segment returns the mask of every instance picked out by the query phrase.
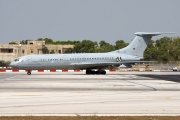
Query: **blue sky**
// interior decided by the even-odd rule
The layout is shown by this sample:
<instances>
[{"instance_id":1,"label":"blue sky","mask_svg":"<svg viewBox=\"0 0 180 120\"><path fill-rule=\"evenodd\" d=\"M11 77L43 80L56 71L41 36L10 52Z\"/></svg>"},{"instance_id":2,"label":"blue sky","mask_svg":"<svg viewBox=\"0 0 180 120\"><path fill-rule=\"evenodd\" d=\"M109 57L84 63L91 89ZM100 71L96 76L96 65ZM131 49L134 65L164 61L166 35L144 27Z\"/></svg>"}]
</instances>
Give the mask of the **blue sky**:
<instances>
[{"instance_id":1,"label":"blue sky","mask_svg":"<svg viewBox=\"0 0 180 120\"><path fill-rule=\"evenodd\" d=\"M50 38L54 40L80 40L87 39L99 42L100 40L104 40L109 43L114 44L118 40L123 40L126 42L131 42L135 36L134 33L137 32L176 32L176 34L166 36L173 37L180 36L180 6L180 0L0 0L0 44L8 43L13 40L24 40L28 39L35 40L39 38ZM153 37L154 41L155 40L164 36Z\"/></svg>"}]
</instances>

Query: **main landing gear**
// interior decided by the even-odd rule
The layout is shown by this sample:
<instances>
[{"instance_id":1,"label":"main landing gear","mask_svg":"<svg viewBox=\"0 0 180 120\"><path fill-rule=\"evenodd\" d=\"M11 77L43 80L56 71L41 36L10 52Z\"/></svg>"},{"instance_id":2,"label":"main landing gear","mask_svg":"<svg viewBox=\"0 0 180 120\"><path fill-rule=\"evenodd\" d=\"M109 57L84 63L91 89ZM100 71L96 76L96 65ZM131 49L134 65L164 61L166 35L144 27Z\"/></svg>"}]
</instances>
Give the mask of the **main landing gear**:
<instances>
[{"instance_id":1,"label":"main landing gear","mask_svg":"<svg viewBox=\"0 0 180 120\"><path fill-rule=\"evenodd\" d=\"M106 71L102 70L92 71L94 70L88 69L86 70L86 74L95 74L99 75L100 74L105 75L106 73Z\"/></svg>"},{"instance_id":2,"label":"main landing gear","mask_svg":"<svg viewBox=\"0 0 180 120\"><path fill-rule=\"evenodd\" d=\"M31 75L31 71L27 71L27 75Z\"/></svg>"}]
</instances>

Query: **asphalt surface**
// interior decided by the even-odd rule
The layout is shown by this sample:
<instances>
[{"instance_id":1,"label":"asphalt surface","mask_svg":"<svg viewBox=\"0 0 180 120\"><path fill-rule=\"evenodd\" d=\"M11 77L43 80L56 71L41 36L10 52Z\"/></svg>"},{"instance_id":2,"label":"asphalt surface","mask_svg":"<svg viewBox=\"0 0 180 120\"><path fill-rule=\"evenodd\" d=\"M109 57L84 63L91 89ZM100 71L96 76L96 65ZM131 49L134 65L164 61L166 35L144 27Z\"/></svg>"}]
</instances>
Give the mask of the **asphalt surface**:
<instances>
[{"instance_id":1,"label":"asphalt surface","mask_svg":"<svg viewBox=\"0 0 180 120\"><path fill-rule=\"evenodd\" d=\"M21 115L25 116L30 115L52 115L56 116L71 115L119 115L180 115L180 73L178 72L119 72L107 73L107 75L85 75L84 72L74 73L50 73L46 72L42 73L33 72L32 75L28 75L24 72L20 72L18 73L0 73L0 115L4 116L5 115L11 116L16 115Z\"/></svg>"},{"instance_id":2,"label":"asphalt surface","mask_svg":"<svg viewBox=\"0 0 180 120\"><path fill-rule=\"evenodd\" d=\"M137 75L141 77L145 77L152 78L158 80L163 80L175 82L179 83L180 81L180 74L178 75Z\"/></svg>"}]
</instances>

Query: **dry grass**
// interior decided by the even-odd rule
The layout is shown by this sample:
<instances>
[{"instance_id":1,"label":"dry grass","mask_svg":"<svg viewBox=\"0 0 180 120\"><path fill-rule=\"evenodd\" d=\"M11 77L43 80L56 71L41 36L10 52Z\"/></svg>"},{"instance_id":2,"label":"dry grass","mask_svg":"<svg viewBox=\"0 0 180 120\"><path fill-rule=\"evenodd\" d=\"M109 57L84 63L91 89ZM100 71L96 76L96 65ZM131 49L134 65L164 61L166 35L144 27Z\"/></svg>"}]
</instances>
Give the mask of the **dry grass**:
<instances>
[{"instance_id":1,"label":"dry grass","mask_svg":"<svg viewBox=\"0 0 180 120\"><path fill-rule=\"evenodd\" d=\"M180 116L2 116L1 118L0 116L0 120L180 120Z\"/></svg>"}]
</instances>

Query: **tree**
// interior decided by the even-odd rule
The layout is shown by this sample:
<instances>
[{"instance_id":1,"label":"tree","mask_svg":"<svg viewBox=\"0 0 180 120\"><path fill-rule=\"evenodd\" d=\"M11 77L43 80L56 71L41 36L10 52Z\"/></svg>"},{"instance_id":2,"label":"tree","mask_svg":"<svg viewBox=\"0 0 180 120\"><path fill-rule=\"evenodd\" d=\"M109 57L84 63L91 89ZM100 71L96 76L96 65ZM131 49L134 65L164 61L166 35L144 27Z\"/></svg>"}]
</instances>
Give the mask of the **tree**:
<instances>
[{"instance_id":1,"label":"tree","mask_svg":"<svg viewBox=\"0 0 180 120\"><path fill-rule=\"evenodd\" d=\"M8 67L10 64L10 62L9 61L5 62L4 60L0 60L0 66L4 67Z\"/></svg>"},{"instance_id":2,"label":"tree","mask_svg":"<svg viewBox=\"0 0 180 120\"><path fill-rule=\"evenodd\" d=\"M42 46L42 49L41 49L43 53L44 54L48 54L49 52L48 48L46 46Z\"/></svg>"},{"instance_id":3,"label":"tree","mask_svg":"<svg viewBox=\"0 0 180 120\"><path fill-rule=\"evenodd\" d=\"M49 38L43 38L45 39L41 38L38 38L37 42L38 41L43 41L44 39L46 45L47 44L52 44L53 42L53 40Z\"/></svg>"},{"instance_id":4,"label":"tree","mask_svg":"<svg viewBox=\"0 0 180 120\"><path fill-rule=\"evenodd\" d=\"M169 61L171 61L170 57L171 59L171 54L169 54L170 49L172 40L173 39L168 37L164 37L158 40L156 40L156 46L158 50L158 52L161 54L157 56L157 60L160 61L165 62L165 63Z\"/></svg>"},{"instance_id":5,"label":"tree","mask_svg":"<svg viewBox=\"0 0 180 120\"><path fill-rule=\"evenodd\" d=\"M28 40L21 40L20 44L27 44Z\"/></svg>"},{"instance_id":6,"label":"tree","mask_svg":"<svg viewBox=\"0 0 180 120\"><path fill-rule=\"evenodd\" d=\"M80 42L81 41L73 41L67 40L69 41L56 41L51 44L59 45L57 44L66 45L73 45Z\"/></svg>"},{"instance_id":7,"label":"tree","mask_svg":"<svg viewBox=\"0 0 180 120\"><path fill-rule=\"evenodd\" d=\"M144 53L145 60L159 60L157 61L162 62L167 63L167 62L180 60L180 38L176 37L178 38L162 37L164 38L161 38L155 41L155 42L151 40L146 49Z\"/></svg>"},{"instance_id":8,"label":"tree","mask_svg":"<svg viewBox=\"0 0 180 120\"><path fill-rule=\"evenodd\" d=\"M97 44L97 42L93 42L90 40L83 40L82 42L76 43L74 47L74 51L77 53L85 53L83 52L88 53L94 53L95 52L95 48Z\"/></svg>"},{"instance_id":9,"label":"tree","mask_svg":"<svg viewBox=\"0 0 180 120\"><path fill-rule=\"evenodd\" d=\"M11 42L8 44L18 44L15 42Z\"/></svg>"},{"instance_id":10,"label":"tree","mask_svg":"<svg viewBox=\"0 0 180 120\"><path fill-rule=\"evenodd\" d=\"M150 40L149 45L148 43L147 47L144 52L144 59L147 60L157 60L157 57L158 53L157 55L158 50L155 46L155 44L153 40Z\"/></svg>"},{"instance_id":11,"label":"tree","mask_svg":"<svg viewBox=\"0 0 180 120\"><path fill-rule=\"evenodd\" d=\"M175 37L171 43L170 47L169 54L171 54L171 55L174 59L175 61L179 61L180 59L180 38L178 37L176 37L176 39Z\"/></svg>"},{"instance_id":12,"label":"tree","mask_svg":"<svg viewBox=\"0 0 180 120\"><path fill-rule=\"evenodd\" d=\"M75 50L72 48L70 48L66 50L65 49L64 53L75 53Z\"/></svg>"},{"instance_id":13,"label":"tree","mask_svg":"<svg viewBox=\"0 0 180 120\"><path fill-rule=\"evenodd\" d=\"M99 52L107 52L114 51L115 50L114 46L108 43L103 40L102 40L99 42L100 50Z\"/></svg>"},{"instance_id":14,"label":"tree","mask_svg":"<svg viewBox=\"0 0 180 120\"><path fill-rule=\"evenodd\" d=\"M51 50L50 54L54 54L55 53L54 50Z\"/></svg>"},{"instance_id":15,"label":"tree","mask_svg":"<svg viewBox=\"0 0 180 120\"><path fill-rule=\"evenodd\" d=\"M115 48L116 50L121 49L129 45L127 44L129 43L126 43L122 40L117 40L115 46Z\"/></svg>"}]
</instances>

